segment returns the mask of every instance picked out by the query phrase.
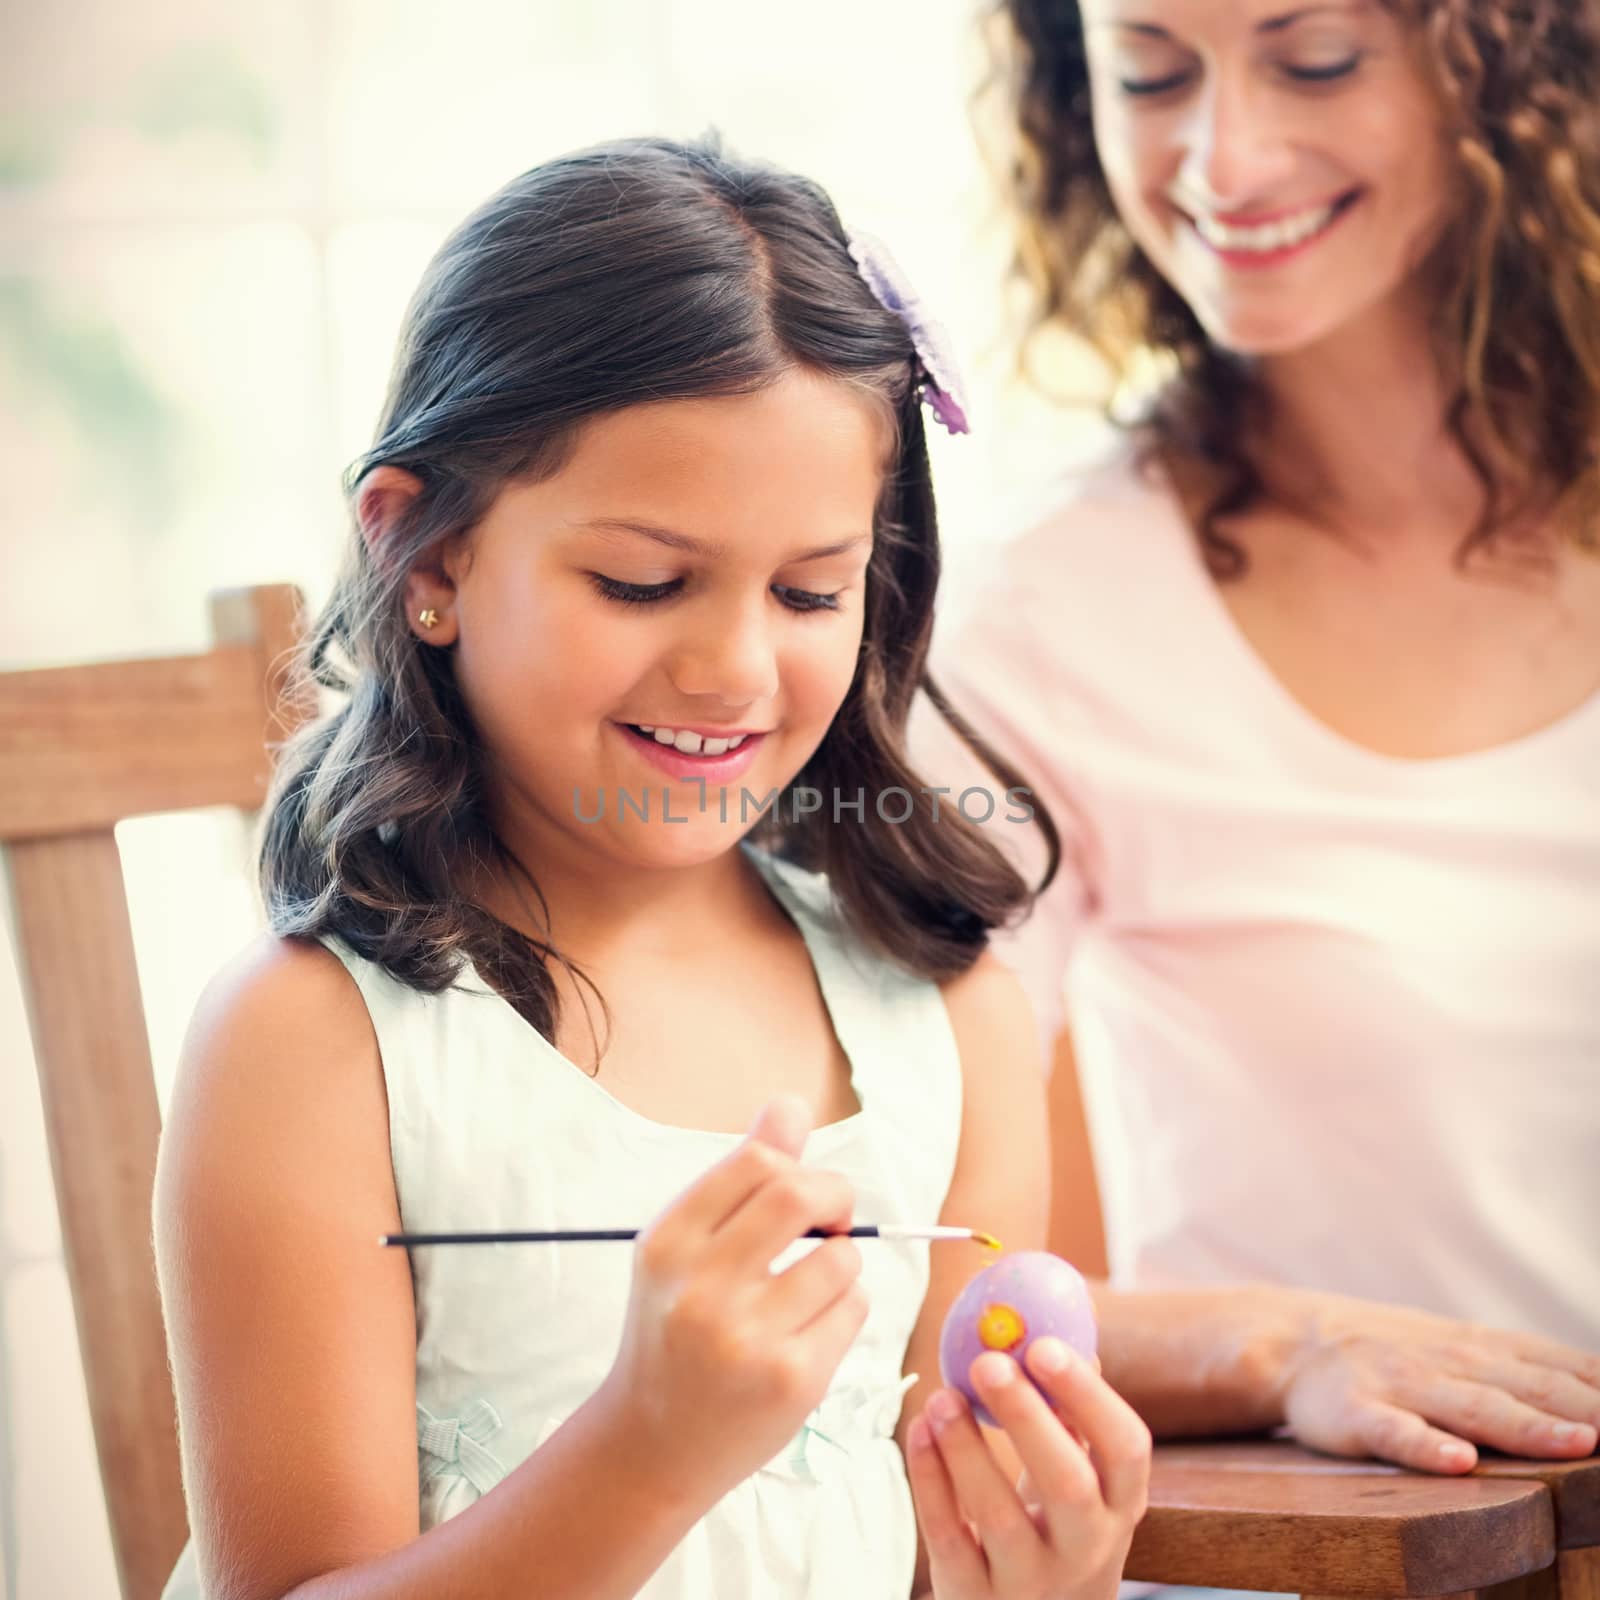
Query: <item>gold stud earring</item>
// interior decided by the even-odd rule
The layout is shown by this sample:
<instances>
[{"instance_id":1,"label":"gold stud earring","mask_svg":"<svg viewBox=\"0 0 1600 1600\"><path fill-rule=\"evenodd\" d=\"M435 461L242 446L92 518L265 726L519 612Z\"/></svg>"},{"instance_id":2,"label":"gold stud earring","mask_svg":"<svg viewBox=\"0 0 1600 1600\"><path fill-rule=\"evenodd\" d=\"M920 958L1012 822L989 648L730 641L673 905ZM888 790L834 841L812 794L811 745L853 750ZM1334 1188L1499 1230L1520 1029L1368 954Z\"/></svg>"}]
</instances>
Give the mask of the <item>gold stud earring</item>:
<instances>
[{"instance_id":1,"label":"gold stud earring","mask_svg":"<svg viewBox=\"0 0 1600 1600\"><path fill-rule=\"evenodd\" d=\"M417 621L420 627L426 631L434 628L440 620L439 615L436 609L430 607L424 609L418 614Z\"/></svg>"}]
</instances>

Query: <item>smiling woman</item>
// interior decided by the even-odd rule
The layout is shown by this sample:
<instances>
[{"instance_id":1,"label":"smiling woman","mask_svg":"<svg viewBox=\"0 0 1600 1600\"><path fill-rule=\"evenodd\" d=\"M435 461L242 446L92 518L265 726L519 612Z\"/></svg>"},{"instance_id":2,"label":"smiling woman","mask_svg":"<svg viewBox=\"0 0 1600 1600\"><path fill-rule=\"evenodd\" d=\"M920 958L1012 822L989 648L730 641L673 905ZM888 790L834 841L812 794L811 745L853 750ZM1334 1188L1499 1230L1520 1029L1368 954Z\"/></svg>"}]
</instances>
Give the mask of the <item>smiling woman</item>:
<instances>
[{"instance_id":1,"label":"smiling woman","mask_svg":"<svg viewBox=\"0 0 1600 1600\"><path fill-rule=\"evenodd\" d=\"M1123 0L1085 0L1084 17L1097 142L1112 201L1141 252L1220 346L1258 354L1305 345L1384 305L1438 238L1450 202L1450 166L1436 101L1414 65L1405 29L1397 15L1365 0L1313 5L1272 14L1234 5L1191 5L1175 13L1172 27L1131 21Z\"/></svg>"},{"instance_id":2,"label":"smiling woman","mask_svg":"<svg viewBox=\"0 0 1600 1600\"><path fill-rule=\"evenodd\" d=\"M1591 542L1600 487L1594 440L1600 431L1600 323L1591 313L1600 231L1600 169L1585 154L1600 145L1600 111L1593 93L1600 25L1592 9L1536 0L1513 20L1494 0L1253 0L1246 6L1215 0L1016 0L995 7L1003 80L1015 94L1017 138L1009 159L1021 266L1035 290L1037 323L1058 321L1096 346L1123 376L1139 351L1158 351L1178 372L1161 396L1159 426L1179 448L1214 468L1197 510L1204 553L1219 575L1239 570L1244 551L1221 523L1262 489L1262 452L1245 449L1240 407L1262 431L1270 390L1240 358L1305 351L1335 333L1393 347L1397 365L1438 373L1441 411L1473 481L1451 495L1468 506L1467 544L1484 544L1555 490L1568 498L1567 532Z\"/></svg>"},{"instance_id":3,"label":"smiling woman","mask_svg":"<svg viewBox=\"0 0 1600 1600\"><path fill-rule=\"evenodd\" d=\"M1600 515L1600 10L1549 0L1012 0L995 11L1017 141L1008 172L1040 318L1095 340L1114 366L1126 434L1011 551L968 623L935 652L955 703L1031 775L1063 829L1063 868L1010 948L1054 1052L1055 1247L1067 1256L1107 1249L1113 1283L1098 1294L1107 1372L1159 1430L1287 1424L1314 1446L1452 1473L1472 1466L1476 1444L1538 1456L1587 1454L1600 1424L1600 1273L1589 1220L1600 1210L1600 1006ZM1240 1372L1269 1378L1241 1404Z\"/></svg>"}]
</instances>

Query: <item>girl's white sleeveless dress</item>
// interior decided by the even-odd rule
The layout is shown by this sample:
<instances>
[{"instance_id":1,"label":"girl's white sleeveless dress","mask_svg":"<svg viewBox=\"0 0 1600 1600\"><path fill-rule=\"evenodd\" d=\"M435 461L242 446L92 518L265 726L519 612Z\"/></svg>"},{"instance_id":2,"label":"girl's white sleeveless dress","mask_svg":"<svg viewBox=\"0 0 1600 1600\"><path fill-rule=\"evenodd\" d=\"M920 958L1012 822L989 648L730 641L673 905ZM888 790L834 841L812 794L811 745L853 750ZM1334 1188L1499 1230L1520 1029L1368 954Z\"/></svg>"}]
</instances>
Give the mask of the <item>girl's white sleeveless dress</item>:
<instances>
[{"instance_id":1,"label":"girl's white sleeveless dress","mask_svg":"<svg viewBox=\"0 0 1600 1600\"><path fill-rule=\"evenodd\" d=\"M402 986L374 964L331 943L360 988L373 1019L387 1085L393 1165L403 1229L420 1232L610 1228L643 1225L743 1137L660 1124L626 1108L468 972L459 987L431 997ZM822 1403L781 1453L714 1505L638 1593L648 1600L902 1600L910 1591L916 1539L911 1499L894 1433L905 1388L903 1357L928 1284L927 1244L862 1242L870 1314ZM417 1327L418 1473L422 1531L466 1509L536 1450L603 1382L619 1345L632 1274L631 1244L428 1247L411 1252ZM746 854L804 937L833 1026L850 1063L859 1112L812 1132L802 1159L851 1178L858 1221L920 1223L938 1220L954 1167L961 1123L961 1069L940 990L869 953L843 929L824 879L751 849ZM162 1600L201 1600L192 1548L185 1551ZM537 1567L530 1565L528 1596L540 1594ZM800 1240L777 1264L815 1245Z\"/></svg>"}]
</instances>

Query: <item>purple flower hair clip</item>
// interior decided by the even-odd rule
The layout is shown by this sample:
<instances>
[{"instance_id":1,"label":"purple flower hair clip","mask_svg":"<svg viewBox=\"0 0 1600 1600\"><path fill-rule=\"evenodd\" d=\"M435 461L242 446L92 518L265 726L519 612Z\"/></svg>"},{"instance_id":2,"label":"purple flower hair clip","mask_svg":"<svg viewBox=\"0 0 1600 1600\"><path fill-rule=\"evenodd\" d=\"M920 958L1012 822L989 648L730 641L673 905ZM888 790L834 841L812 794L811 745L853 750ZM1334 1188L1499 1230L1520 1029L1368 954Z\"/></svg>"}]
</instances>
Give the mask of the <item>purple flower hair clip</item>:
<instances>
[{"instance_id":1,"label":"purple flower hair clip","mask_svg":"<svg viewBox=\"0 0 1600 1600\"><path fill-rule=\"evenodd\" d=\"M884 243L871 234L847 230L848 250L876 299L905 324L917 355L922 375L921 396L939 422L953 435L970 432L959 375L944 329L931 315Z\"/></svg>"}]
</instances>

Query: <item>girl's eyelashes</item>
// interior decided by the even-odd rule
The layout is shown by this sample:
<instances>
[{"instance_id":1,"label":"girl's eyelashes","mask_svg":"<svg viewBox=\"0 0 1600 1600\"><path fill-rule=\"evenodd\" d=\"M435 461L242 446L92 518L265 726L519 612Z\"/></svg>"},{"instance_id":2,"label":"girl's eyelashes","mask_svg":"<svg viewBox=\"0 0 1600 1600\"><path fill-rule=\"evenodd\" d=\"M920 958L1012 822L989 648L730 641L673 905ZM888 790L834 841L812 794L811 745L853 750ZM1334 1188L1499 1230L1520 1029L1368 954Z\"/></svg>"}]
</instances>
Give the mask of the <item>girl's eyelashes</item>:
<instances>
[{"instance_id":1,"label":"girl's eyelashes","mask_svg":"<svg viewBox=\"0 0 1600 1600\"><path fill-rule=\"evenodd\" d=\"M656 584L640 585L613 579L599 573L589 573L590 578L602 596L615 602L628 605L649 604L667 599L682 590L684 580L680 578ZM840 594L825 594L775 584L771 591L791 610L802 612L839 609Z\"/></svg>"},{"instance_id":2,"label":"girl's eyelashes","mask_svg":"<svg viewBox=\"0 0 1600 1600\"><path fill-rule=\"evenodd\" d=\"M625 604L646 604L665 599L682 588L683 579L676 579L657 584L640 585L613 579L598 573L590 573L590 577L598 590L606 599Z\"/></svg>"},{"instance_id":3,"label":"girl's eyelashes","mask_svg":"<svg viewBox=\"0 0 1600 1600\"><path fill-rule=\"evenodd\" d=\"M797 589L789 586L773 585L773 591L784 604L797 611L804 612L839 609L840 597L838 593L827 594Z\"/></svg>"}]
</instances>

